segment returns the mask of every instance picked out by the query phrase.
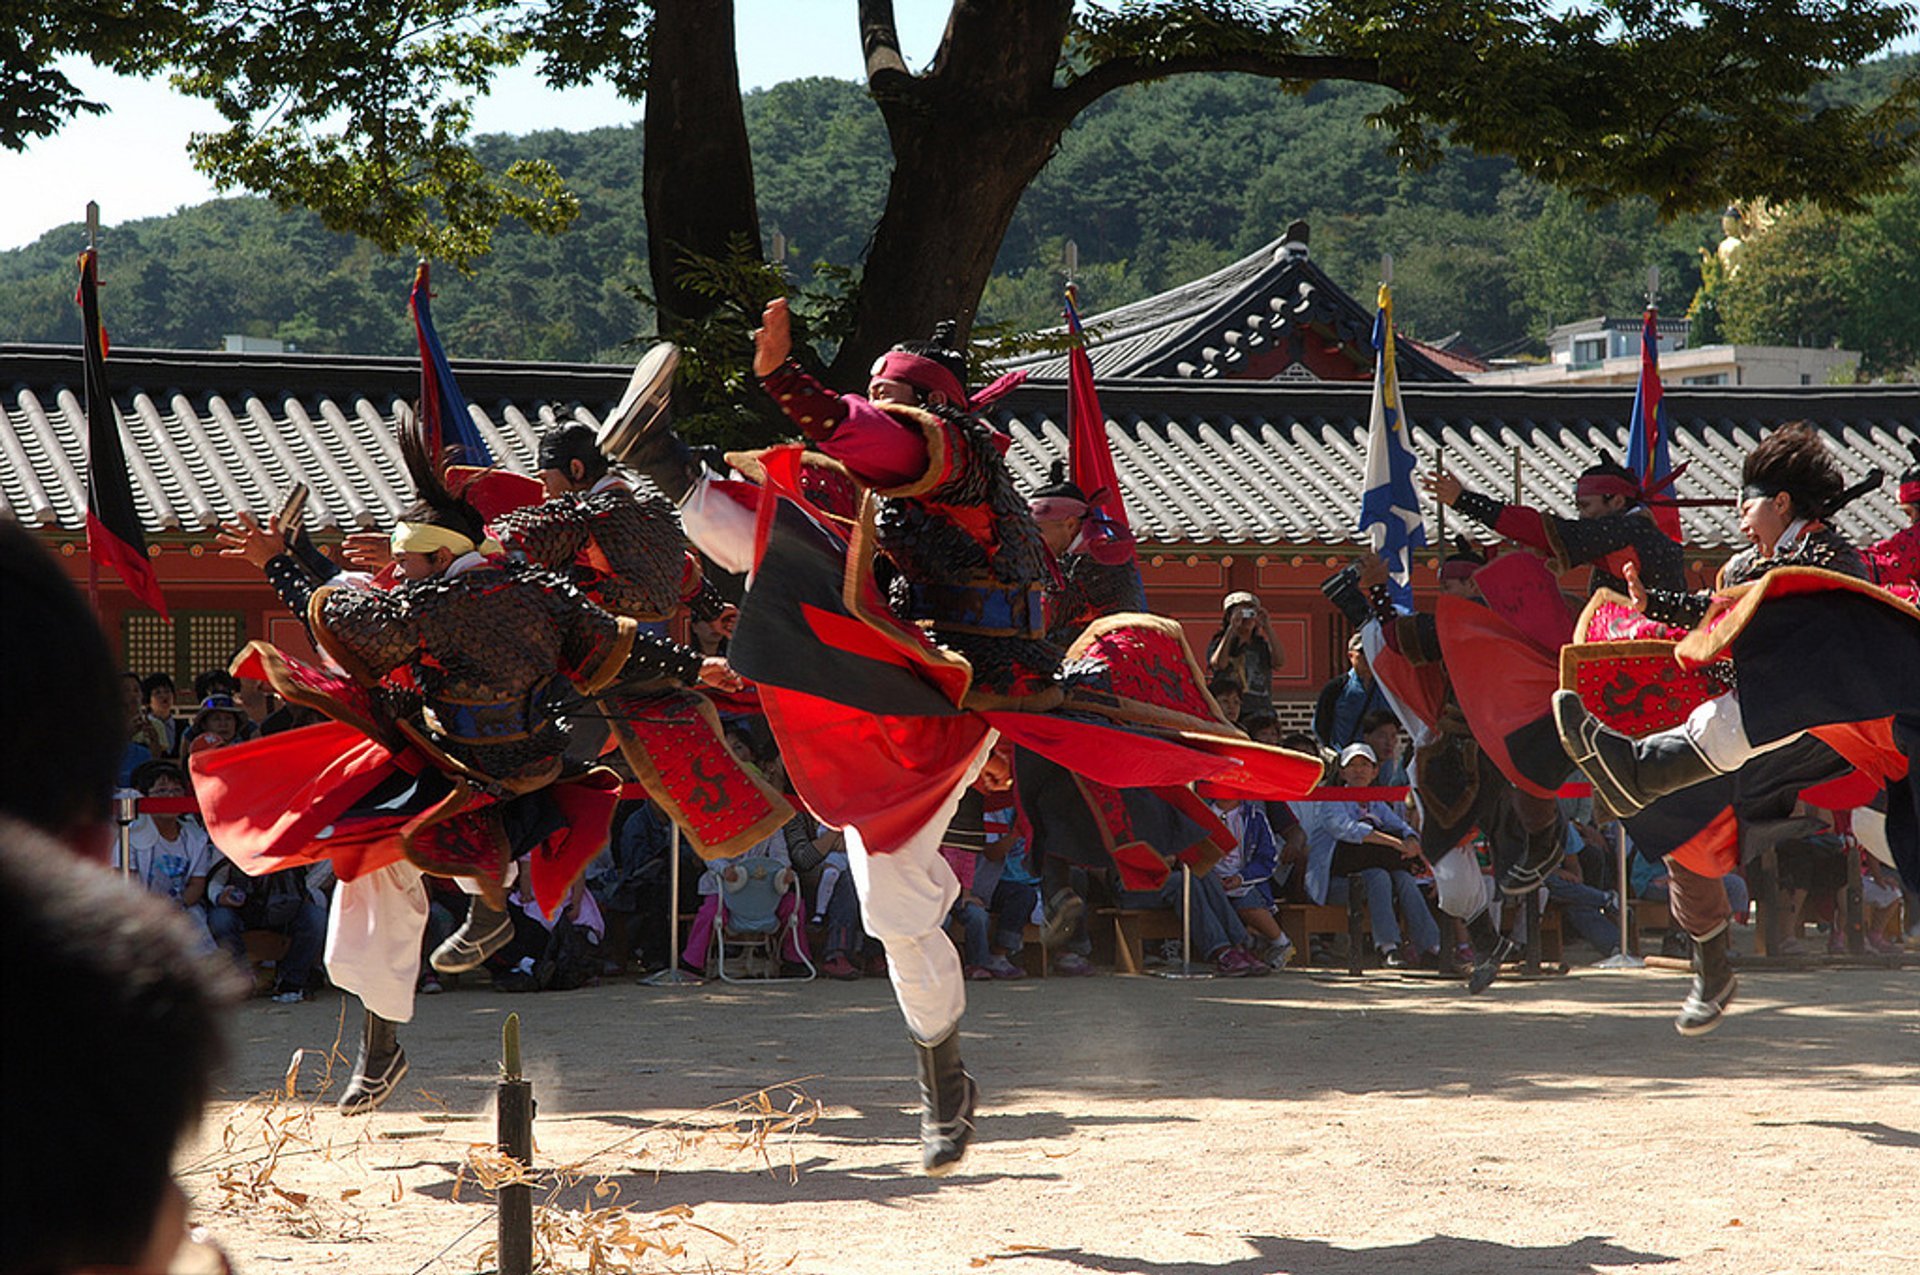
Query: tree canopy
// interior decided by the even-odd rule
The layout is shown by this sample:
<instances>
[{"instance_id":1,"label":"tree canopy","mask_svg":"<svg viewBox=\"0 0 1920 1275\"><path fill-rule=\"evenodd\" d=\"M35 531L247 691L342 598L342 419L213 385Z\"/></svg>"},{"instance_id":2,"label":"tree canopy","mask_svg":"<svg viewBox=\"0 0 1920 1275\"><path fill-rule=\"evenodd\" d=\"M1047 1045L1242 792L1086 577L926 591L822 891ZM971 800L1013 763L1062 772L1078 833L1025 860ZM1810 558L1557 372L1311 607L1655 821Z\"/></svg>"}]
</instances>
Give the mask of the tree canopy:
<instances>
[{"instance_id":1,"label":"tree canopy","mask_svg":"<svg viewBox=\"0 0 1920 1275\"><path fill-rule=\"evenodd\" d=\"M955 0L940 48L922 72L907 70L887 0L852 4L890 165L792 175L793 217L803 218L801 194L874 208L856 289L843 298L844 327L832 373L857 380L875 350L953 314L971 324L1025 200L1073 128L1127 86L1230 70L1296 94L1339 83L1370 86L1364 117L1397 163L1425 167L1449 151L1508 158L1516 172L1554 187L1564 210L1631 199L1651 223L1755 195L1846 213L1897 187L1915 153L1920 77L1900 75L1862 97L1827 94L1828 79L1914 29L1914 5L1828 0L1607 0L1575 7L1539 0L1295 0L1139 0L1094 6L1063 0ZM470 130L470 102L503 67L532 58L555 86L604 77L647 109L642 167L649 269L663 331L698 322L719 299L681 281L740 248L757 255L769 178L756 165L732 57L731 5L704 0L167 0L85 6L101 40L90 47L85 22L28 34L0 102L0 143L18 146L84 105L51 67L59 52L89 50L116 69L169 70L180 90L211 100L231 127L194 140L195 161L224 186L254 190L390 252L421 252L468 266L484 258L507 220L550 234L578 221L582 196L564 166L530 153L494 165ZM1455 221L1452 248L1411 266L1438 288L1493 250L1469 214ZM1168 263L1198 261L1214 241L1203 209L1181 208L1182 222L1154 248ZM884 193L858 174L889 171ZM1251 135L1259 116L1230 124ZM1542 253L1542 287L1556 264ZM1193 194L1219 200L1234 186Z\"/></svg>"}]
</instances>

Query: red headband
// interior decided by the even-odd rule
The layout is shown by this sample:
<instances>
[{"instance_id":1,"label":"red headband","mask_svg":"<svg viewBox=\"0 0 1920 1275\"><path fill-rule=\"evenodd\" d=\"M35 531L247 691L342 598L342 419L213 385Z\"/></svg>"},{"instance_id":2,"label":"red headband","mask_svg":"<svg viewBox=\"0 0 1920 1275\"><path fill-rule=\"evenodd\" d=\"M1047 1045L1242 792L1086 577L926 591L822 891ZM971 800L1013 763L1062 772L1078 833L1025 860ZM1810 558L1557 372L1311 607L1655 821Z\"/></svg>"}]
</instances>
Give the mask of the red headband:
<instances>
[{"instance_id":1,"label":"red headband","mask_svg":"<svg viewBox=\"0 0 1920 1275\"><path fill-rule=\"evenodd\" d=\"M1920 504L1920 479L1904 480L1899 485L1897 491L1897 502L1904 504Z\"/></svg>"},{"instance_id":2,"label":"red headband","mask_svg":"<svg viewBox=\"0 0 1920 1275\"><path fill-rule=\"evenodd\" d=\"M943 392L955 406L965 408L969 402L964 387L952 372L933 359L895 349L882 355L871 368L870 379L886 379L900 381L926 393Z\"/></svg>"},{"instance_id":3,"label":"red headband","mask_svg":"<svg viewBox=\"0 0 1920 1275\"><path fill-rule=\"evenodd\" d=\"M1582 475L1577 481L1575 491L1577 496L1590 496L1601 497L1617 495L1635 503L1643 498L1641 489L1630 481L1614 475L1602 474Z\"/></svg>"}]
</instances>

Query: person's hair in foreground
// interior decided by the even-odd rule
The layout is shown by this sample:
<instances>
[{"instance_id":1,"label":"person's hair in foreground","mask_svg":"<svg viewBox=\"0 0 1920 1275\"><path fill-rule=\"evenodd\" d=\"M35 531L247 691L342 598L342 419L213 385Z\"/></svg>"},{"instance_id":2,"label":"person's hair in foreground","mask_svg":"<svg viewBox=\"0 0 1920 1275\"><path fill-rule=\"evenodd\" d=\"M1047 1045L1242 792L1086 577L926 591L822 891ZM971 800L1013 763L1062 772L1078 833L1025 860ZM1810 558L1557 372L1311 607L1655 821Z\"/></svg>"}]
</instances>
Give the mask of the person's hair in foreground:
<instances>
[{"instance_id":1,"label":"person's hair in foreground","mask_svg":"<svg viewBox=\"0 0 1920 1275\"><path fill-rule=\"evenodd\" d=\"M0 967L8 971L4 1015L21 1030L0 1053L0 1084L10 1097L0 1190L6 1201L0 1226L0 1275L53 1275L107 1268L163 1272L185 1233L184 1202L170 1174L176 1144L198 1123L223 1046L221 1013L233 975L206 961L179 910L131 888L107 869L79 858L41 832L0 815Z\"/></svg>"},{"instance_id":2,"label":"person's hair in foreground","mask_svg":"<svg viewBox=\"0 0 1920 1275\"><path fill-rule=\"evenodd\" d=\"M105 855L109 833L108 808L129 730L121 680L100 627L55 558L18 522L0 517L0 664L0 810L44 829L85 853Z\"/></svg>"}]
</instances>

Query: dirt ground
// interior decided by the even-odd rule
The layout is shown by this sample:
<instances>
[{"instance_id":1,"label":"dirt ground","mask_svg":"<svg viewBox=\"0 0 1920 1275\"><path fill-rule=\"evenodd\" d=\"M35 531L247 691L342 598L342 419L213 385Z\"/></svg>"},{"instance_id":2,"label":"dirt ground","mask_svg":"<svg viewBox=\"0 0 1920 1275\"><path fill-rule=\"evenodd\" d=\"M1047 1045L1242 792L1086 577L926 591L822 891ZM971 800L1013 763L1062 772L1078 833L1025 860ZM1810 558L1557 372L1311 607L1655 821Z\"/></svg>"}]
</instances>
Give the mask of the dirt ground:
<instances>
[{"instance_id":1,"label":"dirt ground","mask_svg":"<svg viewBox=\"0 0 1920 1275\"><path fill-rule=\"evenodd\" d=\"M518 997L471 989L425 1000L402 1037L414 1065L403 1095L374 1116L349 1121L313 1100L342 1001L243 1007L225 1095L183 1162L185 1184L239 1271L465 1273L491 1265L492 1206L467 1166L471 1147L492 1140L491 1099L502 1019L518 1010L537 1099L541 1215L559 1270L587 1270L589 1235L651 1238L640 1269L832 1272L1083 1271L1226 1275L1496 1272L1847 1272L1920 1270L1920 971L1748 972L1733 1017L1713 1036L1687 1041L1669 1026L1684 976L1650 970L1499 984L1481 999L1434 978L1289 972L1251 981L1110 978L974 985L965 1053L985 1092L979 1142L960 1173L939 1183L918 1175L910 1052L885 982L659 989L630 984ZM769 1087L774 1111L787 1109L791 1082L820 1108L800 1129L736 1118L736 1099ZM295 1049L308 1054L288 1100L283 1085Z\"/></svg>"}]
</instances>

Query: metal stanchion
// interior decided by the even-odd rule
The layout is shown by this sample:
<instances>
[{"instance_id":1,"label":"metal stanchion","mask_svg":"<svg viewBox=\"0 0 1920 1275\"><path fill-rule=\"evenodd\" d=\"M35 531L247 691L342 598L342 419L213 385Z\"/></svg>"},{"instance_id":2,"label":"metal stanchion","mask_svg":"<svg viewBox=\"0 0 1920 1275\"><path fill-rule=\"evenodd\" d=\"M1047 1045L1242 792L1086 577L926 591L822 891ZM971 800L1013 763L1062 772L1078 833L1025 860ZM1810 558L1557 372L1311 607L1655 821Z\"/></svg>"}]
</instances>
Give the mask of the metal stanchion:
<instances>
[{"instance_id":1,"label":"metal stanchion","mask_svg":"<svg viewBox=\"0 0 1920 1275\"><path fill-rule=\"evenodd\" d=\"M1197 970L1192 967L1191 956L1191 903L1192 881L1191 868L1182 863L1182 962L1179 971L1167 970L1155 971L1158 976L1173 979L1198 979L1211 978L1214 974L1209 970Z\"/></svg>"},{"instance_id":2,"label":"metal stanchion","mask_svg":"<svg viewBox=\"0 0 1920 1275\"><path fill-rule=\"evenodd\" d=\"M130 795L119 795L114 798L113 805L114 816L117 824L117 869L127 876L132 872L131 859L130 832L131 823L138 817L138 798Z\"/></svg>"},{"instance_id":3,"label":"metal stanchion","mask_svg":"<svg viewBox=\"0 0 1920 1275\"><path fill-rule=\"evenodd\" d=\"M497 1087L497 1138L500 1151L530 1169L533 1151L531 1124L535 1112L530 1083L522 1077L519 1014L511 1013L503 1025L502 1076ZM498 1275L532 1275L532 1186L524 1182L500 1186L497 1203Z\"/></svg>"},{"instance_id":4,"label":"metal stanchion","mask_svg":"<svg viewBox=\"0 0 1920 1275\"><path fill-rule=\"evenodd\" d=\"M1633 952L1630 941L1631 933L1631 881L1628 862L1627 839L1623 823L1616 823L1616 893L1618 901L1620 932L1619 950L1613 955L1597 963L1597 968L1618 969L1632 969L1643 968L1646 962Z\"/></svg>"},{"instance_id":5,"label":"metal stanchion","mask_svg":"<svg viewBox=\"0 0 1920 1275\"><path fill-rule=\"evenodd\" d=\"M680 937L678 927L678 912L680 893L680 827L675 822L672 826L670 853L670 896L668 910L670 963L668 967L644 978L640 982L650 986L698 985L704 981L701 977L680 968Z\"/></svg>"}]
</instances>

